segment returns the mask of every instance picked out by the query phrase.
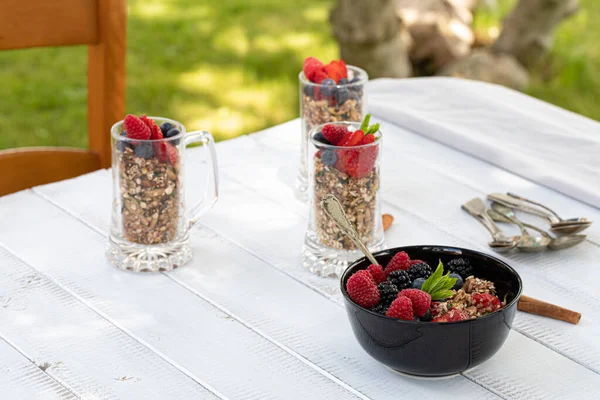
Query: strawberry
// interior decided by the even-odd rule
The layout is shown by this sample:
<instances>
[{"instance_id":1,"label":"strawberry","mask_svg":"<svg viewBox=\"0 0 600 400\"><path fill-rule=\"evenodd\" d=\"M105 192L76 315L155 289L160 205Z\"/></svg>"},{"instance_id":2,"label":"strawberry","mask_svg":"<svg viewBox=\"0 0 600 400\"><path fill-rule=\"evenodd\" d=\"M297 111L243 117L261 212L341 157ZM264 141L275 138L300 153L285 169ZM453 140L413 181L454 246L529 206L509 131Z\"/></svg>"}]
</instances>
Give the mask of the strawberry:
<instances>
[{"instance_id":1,"label":"strawberry","mask_svg":"<svg viewBox=\"0 0 600 400\"><path fill-rule=\"evenodd\" d=\"M502 308L502 304L498 297L488 293L472 293L472 299L476 307L481 311L488 313L495 311Z\"/></svg>"},{"instance_id":2,"label":"strawberry","mask_svg":"<svg viewBox=\"0 0 600 400\"><path fill-rule=\"evenodd\" d=\"M155 144L155 150L158 157L162 162L168 162L174 165L177 163L178 157L178 152L176 148L170 144L165 142L159 142Z\"/></svg>"},{"instance_id":3,"label":"strawberry","mask_svg":"<svg viewBox=\"0 0 600 400\"><path fill-rule=\"evenodd\" d=\"M328 64L323 67L329 78L333 79L337 84L342 78L346 78L348 77L347 73L347 69L345 63L341 60L337 61L333 60Z\"/></svg>"},{"instance_id":4,"label":"strawberry","mask_svg":"<svg viewBox=\"0 0 600 400\"><path fill-rule=\"evenodd\" d=\"M355 166L350 170L349 174L354 177L360 179L365 177L369 175L374 166L377 159L378 153L378 145L374 145L363 149L357 150L358 153L355 159Z\"/></svg>"},{"instance_id":5,"label":"strawberry","mask_svg":"<svg viewBox=\"0 0 600 400\"><path fill-rule=\"evenodd\" d=\"M433 319L432 322L454 322L471 319L470 318L470 316L464 311L460 309L452 309L446 313Z\"/></svg>"},{"instance_id":6,"label":"strawberry","mask_svg":"<svg viewBox=\"0 0 600 400\"><path fill-rule=\"evenodd\" d=\"M367 134L369 135L365 135L364 137L359 144L359 145L363 145L368 144L375 142L376 139L374 134Z\"/></svg>"},{"instance_id":7,"label":"strawberry","mask_svg":"<svg viewBox=\"0 0 600 400\"><path fill-rule=\"evenodd\" d=\"M151 135L150 129L148 127L140 118L132 114L128 114L125 118L123 124L126 131L126 135L128 138L142 140L146 140L150 139Z\"/></svg>"},{"instance_id":8,"label":"strawberry","mask_svg":"<svg viewBox=\"0 0 600 400\"><path fill-rule=\"evenodd\" d=\"M343 125L328 124L323 127L321 131L323 135L328 142L336 146L341 140L348 132L347 128Z\"/></svg>"},{"instance_id":9,"label":"strawberry","mask_svg":"<svg viewBox=\"0 0 600 400\"><path fill-rule=\"evenodd\" d=\"M156 124L154 120L150 119L144 114L140 118L150 130L151 134L150 139L153 140L158 140L163 139L163 135L161 130L159 126Z\"/></svg>"},{"instance_id":10,"label":"strawberry","mask_svg":"<svg viewBox=\"0 0 600 400\"><path fill-rule=\"evenodd\" d=\"M337 145L337 146L344 147L349 147L358 145L364 137L364 132L361 130L357 130L355 131L346 133L342 139L341 139Z\"/></svg>"},{"instance_id":11,"label":"strawberry","mask_svg":"<svg viewBox=\"0 0 600 400\"><path fill-rule=\"evenodd\" d=\"M314 73L313 78L313 82L316 83L321 84L324 80L328 78L328 77L327 73L323 70L318 70Z\"/></svg>"}]
</instances>

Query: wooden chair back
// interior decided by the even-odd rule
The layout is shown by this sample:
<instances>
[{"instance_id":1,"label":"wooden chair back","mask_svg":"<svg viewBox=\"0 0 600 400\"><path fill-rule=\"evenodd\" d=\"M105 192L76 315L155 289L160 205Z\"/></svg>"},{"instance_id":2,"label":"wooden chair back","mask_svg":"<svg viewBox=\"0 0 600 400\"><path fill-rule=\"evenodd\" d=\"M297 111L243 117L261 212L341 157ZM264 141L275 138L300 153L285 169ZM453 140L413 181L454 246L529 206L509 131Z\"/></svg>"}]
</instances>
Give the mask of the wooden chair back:
<instances>
[{"instance_id":1,"label":"wooden chair back","mask_svg":"<svg viewBox=\"0 0 600 400\"><path fill-rule=\"evenodd\" d=\"M0 16L4 16L0 25L0 50L55 46L88 45L87 100L88 149L79 149L55 147L41 147L0 150L0 192L0 196L37 185L65 179L110 166L111 154L110 127L125 115L125 63L126 41L126 0L0 0Z\"/></svg>"}]
</instances>

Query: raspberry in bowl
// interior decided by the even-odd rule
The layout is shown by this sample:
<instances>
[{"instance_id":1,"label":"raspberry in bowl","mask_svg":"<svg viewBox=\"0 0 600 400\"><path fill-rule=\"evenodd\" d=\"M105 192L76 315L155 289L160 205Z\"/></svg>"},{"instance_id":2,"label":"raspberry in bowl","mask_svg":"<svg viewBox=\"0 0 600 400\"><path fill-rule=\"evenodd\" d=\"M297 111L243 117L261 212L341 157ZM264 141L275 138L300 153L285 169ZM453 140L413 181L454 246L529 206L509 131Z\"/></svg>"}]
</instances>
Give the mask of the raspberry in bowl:
<instances>
[{"instance_id":1,"label":"raspberry in bowl","mask_svg":"<svg viewBox=\"0 0 600 400\"><path fill-rule=\"evenodd\" d=\"M439 246L408 246L373 253L380 265L373 265L365 258L357 259L341 276L341 287L348 316L355 336L364 350L377 360L393 370L414 376L437 377L457 374L483 363L499 350L509 333L522 289L522 282L517 272L507 264L493 257L472 250Z\"/></svg>"}]
</instances>

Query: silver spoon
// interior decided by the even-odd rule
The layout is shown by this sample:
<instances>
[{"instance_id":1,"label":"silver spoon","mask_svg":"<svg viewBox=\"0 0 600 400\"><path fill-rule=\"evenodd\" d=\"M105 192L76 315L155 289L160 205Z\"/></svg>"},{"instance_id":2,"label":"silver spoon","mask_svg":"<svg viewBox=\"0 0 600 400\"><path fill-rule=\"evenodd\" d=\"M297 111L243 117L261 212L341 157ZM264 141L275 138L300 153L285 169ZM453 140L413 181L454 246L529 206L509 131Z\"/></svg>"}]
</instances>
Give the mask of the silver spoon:
<instances>
[{"instance_id":1,"label":"silver spoon","mask_svg":"<svg viewBox=\"0 0 600 400\"><path fill-rule=\"evenodd\" d=\"M379 263L368 249L366 245L363 243L358 234L348 219L344 211L342 206L336 197L330 194L323 196L322 202L322 206L325 212L338 226L355 244L363 253L372 264L380 265Z\"/></svg>"},{"instance_id":2,"label":"silver spoon","mask_svg":"<svg viewBox=\"0 0 600 400\"><path fill-rule=\"evenodd\" d=\"M492 209L493 210L487 210L488 215L493 219L497 221L509 222L518 226L521 231L521 239L517 245L517 247L520 251L527 252L540 252L545 251L552 239L544 236L538 237L531 236L524 225L519 221L513 218L499 214L498 212Z\"/></svg>"},{"instance_id":3,"label":"silver spoon","mask_svg":"<svg viewBox=\"0 0 600 400\"><path fill-rule=\"evenodd\" d=\"M554 216L559 220L556 224L591 224L592 222L583 217L577 218L564 219L561 217L554 211L548 207L542 204L529 199L525 198L513 193L508 192L507 195L516 199L535 205L544 209L550 212Z\"/></svg>"},{"instance_id":4,"label":"silver spoon","mask_svg":"<svg viewBox=\"0 0 600 400\"><path fill-rule=\"evenodd\" d=\"M501 253L509 251L516 247L521 238L519 236L509 237L504 234L487 214L486 212L486 207L482 200L478 198L475 198L462 205L463 210L467 211L471 215L486 228L492 236L493 240L487 244L496 251Z\"/></svg>"},{"instance_id":5,"label":"silver spoon","mask_svg":"<svg viewBox=\"0 0 600 400\"><path fill-rule=\"evenodd\" d=\"M500 193L488 194L488 199L514 209L533 215L546 219L550 223L551 227L550 230L557 234L573 234L586 229L590 226L592 222L585 219L561 220L556 216L543 211L537 208L527 205L524 200L518 199L514 197Z\"/></svg>"},{"instance_id":6,"label":"silver spoon","mask_svg":"<svg viewBox=\"0 0 600 400\"><path fill-rule=\"evenodd\" d=\"M548 244L548 248L552 250L559 250L572 247L584 241L588 237L585 235L568 235L555 238L542 229L533 225L521 221L517 219L512 209L501 204L493 202L491 207L495 213L494 215L490 214L490 215L494 220L502 222L509 222L514 223L512 219L521 223L525 227L529 228L538 232L551 241Z\"/></svg>"}]
</instances>

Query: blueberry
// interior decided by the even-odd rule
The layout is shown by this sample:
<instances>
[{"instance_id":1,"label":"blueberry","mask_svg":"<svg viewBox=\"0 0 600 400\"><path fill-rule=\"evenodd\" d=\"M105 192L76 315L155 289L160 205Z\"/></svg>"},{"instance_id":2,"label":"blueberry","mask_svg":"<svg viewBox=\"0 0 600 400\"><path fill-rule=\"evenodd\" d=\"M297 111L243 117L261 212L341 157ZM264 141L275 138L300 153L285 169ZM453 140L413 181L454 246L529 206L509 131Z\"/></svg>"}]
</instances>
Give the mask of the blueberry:
<instances>
[{"instance_id":1,"label":"blueberry","mask_svg":"<svg viewBox=\"0 0 600 400\"><path fill-rule=\"evenodd\" d=\"M151 143L146 142L142 142L142 143L137 144L135 148L135 155L142 158L147 159L151 158L153 155L153 148Z\"/></svg>"},{"instance_id":2,"label":"blueberry","mask_svg":"<svg viewBox=\"0 0 600 400\"><path fill-rule=\"evenodd\" d=\"M341 78L338 83L338 85L345 85L349 83L348 79L346 78Z\"/></svg>"},{"instance_id":3,"label":"blueberry","mask_svg":"<svg viewBox=\"0 0 600 400\"><path fill-rule=\"evenodd\" d=\"M420 318L421 321L431 321L432 317L430 310L426 310L428 311L421 317Z\"/></svg>"},{"instance_id":4,"label":"blueberry","mask_svg":"<svg viewBox=\"0 0 600 400\"><path fill-rule=\"evenodd\" d=\"M456 278L456 282L452 289L455 290L456 290L460 289L463 285L464 283L462 278L459 274L455 273L450 273L449 276L451 278Z\"/></svg>"},{"instance_id":5,"label":"blueberry","mask_svg":"<svg viewBox=\"0 0 600 400\"><path fill-rule=\"evenodd\" d=\"M338 105L342 105L344 103L350 98L350 94L348 90L349 89L343 88L337 90L335 94L336 102Z\"/></svg>"},{"instance_id":6,"label":"blueberry","mask_svg":"<svg viewBox=\"0 0 600 400\"><path fill-rule=\"evenodd\" d=\"M126 130L123 130L120 135L122 136L126 136L127 133Z\"/></svg>"},{"instance_id":7,"label":"blueberry","mask_svg":"<svg viewBox=\"0 0 600 400\"><path fill-rule=\"evenodd\" d=\"M355 77L349 82L352 84L359 82L360 82L360 78L356 77Z\"/></svg>"},{"instance_id":8,"label":"blueberry","mask_svg":"<svg viewBox=\"0 0 600 400\"><path fill-rule=\"evenodd\" d=\"M165 134L165 138L170 138L175 136L179 134L180 132L181 131L176 128L172 128ZM171 142L175 145L179 144L179 139L175 140L174 140Z\"/></svg>"},{"instance_id":9,"label":"blueberry","mask_svg":"<svg viewBox=\"0 0 600 400\"><path fill-rule=\"evenodd\" d=\"M324 164L331 166L335 164L337 160L337 156L335 152L331 150L324 150L321 155L321 159Z\"/></svg>"},{"instance_id":10,"label":"blueberry","mask_svg":"<svg viewBox=\"0 0 600 400\"><path fill-rule=\"evenodd\" d=\"M131 147L131 144L125 141L123 141L119 140L116 144L116 147L118 151L124 152L127 147Z\"/></svg>"},{"instance_id":11,"label":"blueberry","mask_svg":"<svg viewBox=\"0 0 600 400\"><path fill-rule=\"evenodd\" d=\"M425 278L416 278L412 283L412 288L419 289L421 289L423 285L424 281L425 283Z\"/></svg>"},{"instance_id":12,"label":"blueberry","mask_svg":"<svg viewBox=\"0 0 600 400\"><path fill-rule=\"evenodd\" d=\"M323 132L319 132L314 135L314 139L319 142L325 144L330 144L330 142L326 139L322 133Z\"/></svg>"},{"instance_id":13,"label":"blueberry","mask_svg":"<svg viewBox=\"0 0 600 400\"><path fill-rule=\"evenodd\" d=\"M336 90L336 84L334 80L330 78L326 78L328 79L323 80L321 84L323 87L321 88L321 92L326 96L332 96L335 94Z\"/></svg>"},{"instance_id":14,"label":"blueberry","mask_svg":"<svg viewBox=\"0 0 600 400\"><path fill-rule=\"evenodd\" d=\"M313 86L311 85L306 85L303 90L305 95L312 98L314 93Z\"/></svg>"},{"instance_id":15,"label":"blueberry","mask_svg":"<svg viewBox=\"0 0 600 400\"><path fill-rule=\"evenodd\" d=\"M167 135L167 133L175 127L172 123L166 122L165 122L159 126L163 135Z\"/></svg>"}]
</instances>

